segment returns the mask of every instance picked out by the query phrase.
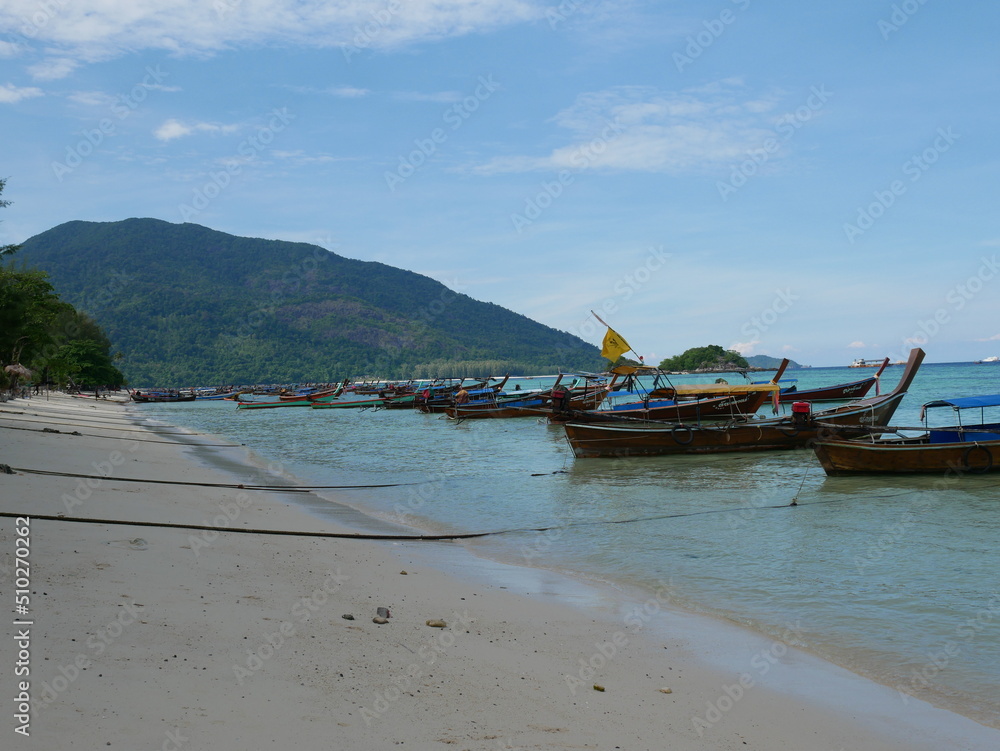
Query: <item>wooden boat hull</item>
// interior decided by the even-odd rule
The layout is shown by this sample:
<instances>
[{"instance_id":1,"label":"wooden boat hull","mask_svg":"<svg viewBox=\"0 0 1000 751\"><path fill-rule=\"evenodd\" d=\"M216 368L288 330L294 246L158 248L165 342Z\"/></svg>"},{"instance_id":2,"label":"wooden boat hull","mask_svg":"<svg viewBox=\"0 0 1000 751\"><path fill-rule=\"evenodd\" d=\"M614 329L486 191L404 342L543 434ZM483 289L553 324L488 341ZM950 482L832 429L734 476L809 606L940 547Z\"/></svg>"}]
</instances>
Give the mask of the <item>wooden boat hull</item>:
<instances>
[{"instance_id":1,"label":"wooden boat hull","mask_svg":"<svg viewBox=\"0 0 1000 751\"><path fill-rule=\"evenodd\" d=\"M315 403L306 399L301 399L294 401L272 401L250 402L237 402L237 408L241 410L249 410L266 409L284 407L307 407L311 406Z\"/></svg>"},{"instance_id":2,"label":"wooden boat hull","mask_svg":"<svg viewBox=\"0 0 1000 751\"><path fill-rule=\"evenodd\" d=\"M314 409L340 409L363 408L369 408L383 405L384 399L377 398L362 399L317 401L309 402L308 406L310 406Z\"/></svg>"},{"instance_id":3,"label":"wooden boat hull","mask_svg":"<svg viewBox=\"0 0 1000 751\"><path fill-rule=\"evenodd\" d=\"M721 425L707 425L637 421L633 426L624 422L583 424L569 423L565 425L566 435L576 457L583 458L786 450L807 447L817 440L835 437L848 438L872 434L872 429L889 421L904 394L887 395L880 404L818 413L815 418L798 425L791 419L751 421Z\"/></svg>"},{"instance_id":4,"label":"wooden boat hull","mask_svg":"<svg viewBox=\"0 0 1000 751\"><path fill-rule=\"evenodd\" d=\"M779 399L780 403L789 403L797 401L808 401L812 402L823 401L853 400L863 398L871 389L876 382L875 377L850 383L825 388L811 389L798 391L798 390L780 394Z\"/></svg>"},{"instance_id":5,"label":"wooden boat hull","mask_svg":"<svg viewBox=\"0 0 1000 751\"><path fill-rule=\"evenodd\" d=\"M750 392L741 394L703 399L675 401L671 400L653 401L620 406L609 410L570 411L565 413L556 413L551 416L553 422L566 422L570 421L578 423L605 422L620 417L626 417L644 420L654 420L674 422L694 422L718 420L732 420L754 414L768 398L770 392Z\"/></svg>"},{"instance_id":6,"label":"wooden boat hull","mask_svg":"<svg viewBox=\"0 0 1000 751\"><path fill-rule=\"evenodd\" d=\"M195 394L185 395L142 395L133 393L130 396L132 400L138 403L163 403L186 402L191 402L196 400Z\"/></svg>"},{"instance_id":7,"label":"wooden boat hull","mask_svg":"<svg viewBox=\"0 0 1000 751\"><path fill-rule=\"evenodd\" d=\"M863 398L877 381L889 363L889 358L885 358L875 375L861 380L829 387L782 393L779 397L779 402L788 403L801 400L814 402L821 401L854 400Z\"/></svg>"},{"instance_id":8,"label":"wooden boat hull","mask_svg":"<svg viewBox=\"0 0 1000 751\"><path fill-rule=\"evenodd\" d=\"M1000 440L984 441L966 441L934 444L921 439L917 441L879 442L851 441L819 441L812 446L827 475L834 476L861 474L929 474L946 475L980 474L1000 471Z\"/></svg>"},{"instance_id":9,"label":"wooden boat hull","mask_svg":"<svg viewBox=\"0 0 1000 751\"><path fill-rule=\"evenodd\" d=\"M918 348L912 351L907 366L895 388L888 394L813 413L809 419L798 423L792 418L739 422L723 425L669 424L619 420L602 424L572 422L565 425L567 439L578 458L738 452L801 448L829 438L845 438L881 433L876 427L886 425L894 414L922 363L924 352Z\"/></svg>"},{"instance_id":10,"label":"wooden boat hull","mask_svg":"<svg viewBox=\"0 0 1000 751\"><path fill-rule=\"evenodd\" d=\"M447 407L444 411L451 419L513 418L551 416L553 412L553 403L551 391L540 393L531 398L511 397L505 400L485 400L481 402ZM567 405L568 410L587 410L599 405L607 392L602 388L571 393Z\"/></svg>"}]
</instances>

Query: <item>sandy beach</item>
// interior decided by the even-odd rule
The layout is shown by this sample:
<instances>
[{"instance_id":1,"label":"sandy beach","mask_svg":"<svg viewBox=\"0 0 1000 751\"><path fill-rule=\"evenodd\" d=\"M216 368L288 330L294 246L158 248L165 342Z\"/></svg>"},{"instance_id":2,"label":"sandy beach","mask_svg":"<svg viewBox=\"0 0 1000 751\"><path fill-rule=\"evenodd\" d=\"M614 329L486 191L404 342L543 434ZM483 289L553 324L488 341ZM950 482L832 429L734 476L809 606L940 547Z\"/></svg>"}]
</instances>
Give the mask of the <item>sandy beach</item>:
<instances>
[{"instance_id":1,"label":"sandy beach","mask_svg":"<svg viewBox=\"0 0 1000 751\"><path fill-rule=\"evenodd\" d=\"M0 476L0 533L0 579L9 619L0 657L7 710L3 715L2 748L47 749L576 749L886 749L1000 749L1000 731L870 682L778 641L672 608L660 597L596 587L551 573L476 560L456 542L391 541L237 533L238 529L354 533L308 514L307 504L336 502L336 491L298 492L252 489L251 485L290 485L295 481L244 448L168 426L140 426L141 412L126 404L53 395L0 404L0 463L15 469ZM28 573L27 613L15 612L17 581ZM111 520L194 525L210 529L114 525ZM27 720L17 716L25 694L33 707ZM390 611L386 623L373 623L380 607ZM96 522L38 519L58 515Z\"/></svg>"}]
</instances>

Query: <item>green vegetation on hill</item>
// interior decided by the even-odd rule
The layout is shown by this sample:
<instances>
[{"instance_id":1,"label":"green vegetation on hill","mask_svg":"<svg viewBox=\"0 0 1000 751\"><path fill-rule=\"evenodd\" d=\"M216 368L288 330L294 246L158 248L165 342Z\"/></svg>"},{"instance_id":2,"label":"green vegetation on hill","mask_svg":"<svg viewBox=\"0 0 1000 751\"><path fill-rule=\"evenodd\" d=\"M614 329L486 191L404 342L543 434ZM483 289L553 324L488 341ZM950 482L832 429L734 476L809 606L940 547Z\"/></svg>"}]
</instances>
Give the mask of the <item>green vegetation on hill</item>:
<instances>
[{"instance_id":1,"label":"green vegetation on hill","mask_svg":"<svg viewBox=\"0 0 1000 751\"><path fill-rule=\"evenodd\" d=\"M598 370L604 367L597 348L576 337L550 328L494 304L476 301L427 277L383 264L349 259L310 244L237 237L192 224L173 224L150 218L101 223L72 221L23 242L19 256L36 268L47 270L59 295L93 317L125 357L120 366L133 385L219 383L333 381L348 376L375 375L386 377L554 372L558 369Z\"/></svg>"},{"instance_id":2,"label":"green vegetation on hill","mask_svg":"<svg viewBox=\"0 0 1000 751\"><path fill-rule=\"evenodd\" d=\"M745 369L749 367L747 360L734 350L724 350L720 345L709 345L702 347L692 348L679 355L665 359L661 362L659 367L664 370L679 371L708 370L732 370Z\"/></svg>"}]
</instances>

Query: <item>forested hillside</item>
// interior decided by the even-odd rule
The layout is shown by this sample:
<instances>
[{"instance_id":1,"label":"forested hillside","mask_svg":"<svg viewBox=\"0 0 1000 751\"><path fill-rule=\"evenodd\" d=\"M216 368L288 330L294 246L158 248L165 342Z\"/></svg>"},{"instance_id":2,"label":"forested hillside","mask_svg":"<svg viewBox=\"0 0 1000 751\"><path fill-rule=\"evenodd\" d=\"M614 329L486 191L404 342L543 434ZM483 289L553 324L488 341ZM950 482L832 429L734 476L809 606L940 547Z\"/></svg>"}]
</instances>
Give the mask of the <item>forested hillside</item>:
<instances>
[{"instance_id":1,"label":"forested hillside","mask_svg":"<svg viewBox=\"0 0 1000 751\"><path fill-rule=\"evenodd\" d=\"M47 271L58 294L97 321L124 358L118 365L133 385L321 381L368 374L389 377L554 372L557 368L596 370L604 365L597 348L574 336L550 328L494 304L476 301L427 277L383 264L349 259L310 244L237 237L192 224L173 224L149 218L102 223L72 221L26 240L18 254L18 261Z\"/></svg>"}]
</instances>

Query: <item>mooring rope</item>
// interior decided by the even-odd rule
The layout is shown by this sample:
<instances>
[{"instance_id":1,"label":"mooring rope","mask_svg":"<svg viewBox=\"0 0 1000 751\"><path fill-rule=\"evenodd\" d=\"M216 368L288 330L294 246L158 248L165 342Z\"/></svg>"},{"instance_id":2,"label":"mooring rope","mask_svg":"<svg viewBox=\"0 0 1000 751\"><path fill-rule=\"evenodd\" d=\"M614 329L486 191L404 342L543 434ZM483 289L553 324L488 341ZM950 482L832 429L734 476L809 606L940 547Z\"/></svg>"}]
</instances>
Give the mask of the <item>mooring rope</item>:
<instances>
[{"instance_id":1,"label":"mooring rope","mask_svg":"<svg viewBox=\"0 0 1000 751\"><path fill-rule=\"evenodd\" d=\"M333 489L356 489L398 487L423 484L418 482L354 485L255 485L243 483L215 483L141 478L121 477L110 475L96 475L53 471L37 469L10 467L11 471L29 474L107 481L160 484L186 486L268 491L291 492L308 492L312 490Z\"/></svg>"},{"instance_id":2,"label":"mooring rope","mask_svg":"<svg viewBox=\"0 0 1000 751\"><path fill-rule=\"evenodd\" d=\"M616 520L599 520L560 525L518 528L473 533L429 534L410 535L401 534L347 533L227 527L176 523L135 521L6 512L0 512L0 516L9 518L26 517L36 520L63 522L181 529L227 533L343 539L400 541L434 541L461 540L530 532L544 532L559 529L567 529L575 527L617 524L627 524L657 520L753 510L768 510L794 508L811 505L840 502L846 499L835 499L828 501L819 501L808 504L785 504L765 506L745 507L734 509L719 509Z\"/></svg>"},{"instance_id":3,"label":"mooring rope","mask_svg":"<svg viewBox=\"0 0 1000 751\"><path fill-rule=\"evenodd\" d=\"M87 434L76 431L69 432L52 429L41 429L20 427L4 425L0 425L0 429L20 430L24 431L73 436L90 437L106 440L118 440L134 442L148 442L178 446L215 447L223 447L240 448L242 444L223 444L195 443L179 441L166 441L151 439L146 439L131 437L109 436L102 436L94 434Z\"/></svg>"}]
</instances>

